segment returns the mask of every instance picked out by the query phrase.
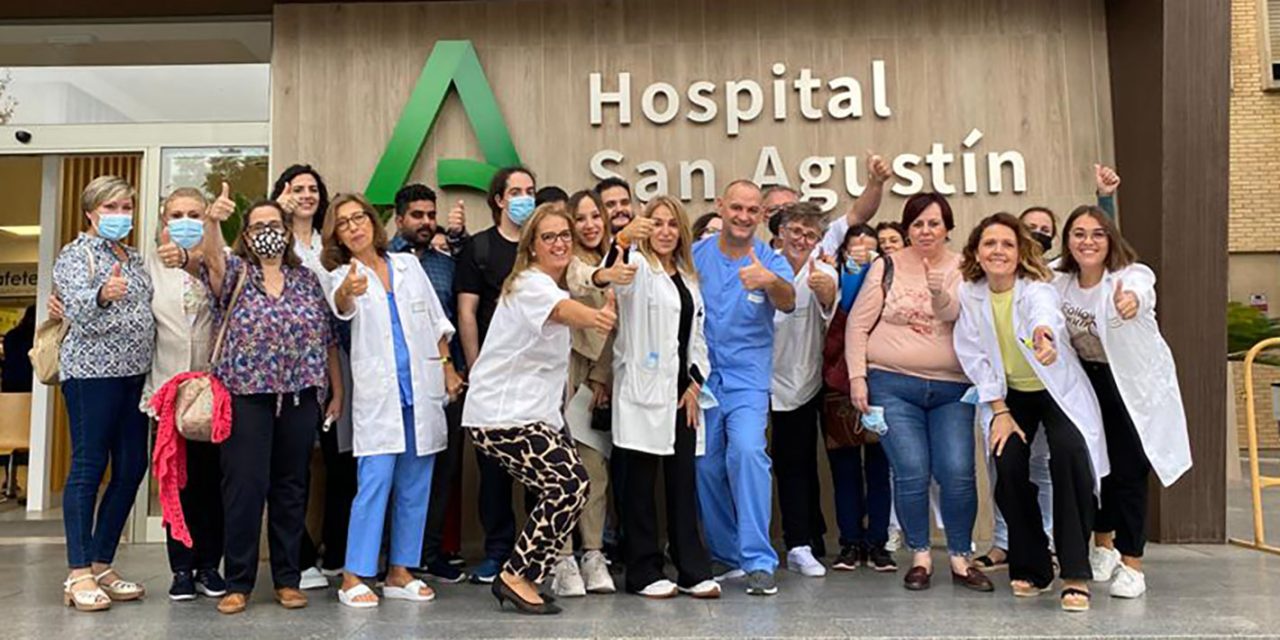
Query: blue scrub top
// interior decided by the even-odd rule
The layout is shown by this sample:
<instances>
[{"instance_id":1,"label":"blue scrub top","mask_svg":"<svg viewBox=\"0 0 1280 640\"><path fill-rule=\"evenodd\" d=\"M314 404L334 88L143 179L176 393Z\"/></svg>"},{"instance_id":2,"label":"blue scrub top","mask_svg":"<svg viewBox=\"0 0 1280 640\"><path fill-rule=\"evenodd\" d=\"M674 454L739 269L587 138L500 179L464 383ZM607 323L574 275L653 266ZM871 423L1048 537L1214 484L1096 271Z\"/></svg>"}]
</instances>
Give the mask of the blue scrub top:
<instances>
[{"instance_id":1,"label":"blue scrub top","mask_svg":"<svg viewBox=\"0 0 1280 640\"><path fill-rule=\"evenodd\" d=\"M413 393L410 355L400 318L394 292L394 267L388 259L388 281L391 286L386 295L389 308L397 371L398 383L402 407L413 407Z\"/></svg>"},{"instance_id":2,"label":"blue scrub top","mask_svg":"<svg viewBox=\"0 0 1280 640\"><path fill-rule=\"evenodd\" d=\"M752 390L768 392L771 384L775 308L765 291L745 291L739 277L739 270L751 264L749 255L733 261L720 250L718 233L694 244L693 258L706 311L704 330L708 347L712 375L719 378L721 391ZM754 242L756 256L764 266L788 283L794 281L794 273L788 262L757 237Z\"/></svg>"}]
</instances>

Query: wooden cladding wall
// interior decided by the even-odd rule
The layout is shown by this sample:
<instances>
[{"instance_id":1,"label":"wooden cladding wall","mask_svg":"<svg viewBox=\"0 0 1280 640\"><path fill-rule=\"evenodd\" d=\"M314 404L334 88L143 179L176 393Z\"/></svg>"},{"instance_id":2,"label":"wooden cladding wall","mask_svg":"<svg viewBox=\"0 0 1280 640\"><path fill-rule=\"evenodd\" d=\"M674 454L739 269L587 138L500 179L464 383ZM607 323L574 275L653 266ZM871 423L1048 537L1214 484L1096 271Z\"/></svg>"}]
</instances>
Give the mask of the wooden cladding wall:
<instances>
[{"instance_id":1,"label":"wooden cladding wall","mask_svg":"<svg viewBox=\"0 0 1280 640\"><path fill-rule=\"evenodd\" d=\"M75 239L85 226L81 202L82 190L95 178L102 175L114 175L127 181L137 190L141 187L142 154L113 154L109 155L70 155L62 158L59 192L59 247L63 246ZM65 401L59 386L54 386L54 424L50 460L50 489L58 493L64 488L70 464L71 450L68 419ZM135 244L132 232L128 243Z\"/></svg>"},{"instance_id":2,"label":"wooden cladding wall","mask_svg":"<svg viewBox=\"0 0 1280 640\"><path fill-rule=\"evenodd\" d=\"M538 174L540 184L557 184L570 191L595 183L588 164L596 151L613 148L626 156L616 170L635 183L640 162L658 162L666 168L670 192L679 191L681 161L710 160L718 188L732 179L753 176L763 147L774 146L793 186L799 186L798 166L808 156L834 156L837 164L825 186L840 193L839 210L848 206L844 157L857 157L856 182L864 183L862 155L871 148L891 158L905 153L927 156L936 142L953 158L943 177L959 189L953 200L961 232L985 214L1040 204L1064 212L1093 198L1092 163L1110 162L1113 155L1104 13L1101 0L1038 0L1030 3L993 0L792 0L532 0L524 1L276 5L272 68L272 152L275 171L295 162L309 162L325 175L331 191L364 190L434 43L441 39L471 39L522 160ZM437 158L483 158L456 93L451 93L409 179L435 185ZM727 136L725 82L750 79L763 88L763 111L735 136ZM589 74L602 73L604 91L618 91L618 73L631 73L632 124L622 126L616 105L605 105L602 126L590 124ZM1026 193L1013 194L1011 171L1003 170L1003 193L988 194L988 153L1016 150L1026 159ZM826 113L830 79L850 75L861 84L863 116L836 120ZM680 97L676 119L659 126L641 112L643 91L657 81L671 84ZM714 83L719 114L706 125L689 121L687 90L696 80ZM825 83L813 103L825 112L816 122L803 116L794 84L803 67ZM884 60L889 118L874 115L872 60ZM466 197L472 226L486 227L490 216L477 195L451 189L448 198ZM976 153L978 194L963 195L962 153ZM774 79L785 79L786 120L774 120ZM692 179L694 214L705 210L701 176ZM882 207L882 219L897 219L903 199L894 196ZM920 163L924 189L934 185L929 165ZM982 136L967 149L962 144L975 128ZM785 73L774 75L774 63L785 64Z\"/></svg>"}]
</instances>

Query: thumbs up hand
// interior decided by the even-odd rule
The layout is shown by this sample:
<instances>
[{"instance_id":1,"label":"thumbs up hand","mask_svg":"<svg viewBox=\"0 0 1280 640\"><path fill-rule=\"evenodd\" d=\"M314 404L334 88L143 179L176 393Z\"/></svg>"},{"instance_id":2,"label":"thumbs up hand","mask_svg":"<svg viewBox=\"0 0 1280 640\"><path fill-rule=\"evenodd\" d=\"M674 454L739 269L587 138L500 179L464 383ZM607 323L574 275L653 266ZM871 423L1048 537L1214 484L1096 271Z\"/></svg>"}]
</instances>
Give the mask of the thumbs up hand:
<instances>
[{"instance_id":1,"label":"thumbs up hand","mask_svg":"<svg viewBox=\"0 0 1280 640\"><path fill-rule=\"evenodd\" d=\"M1139 305L1137 297L1132 291L1123 290L1123 280L1117 279L1116 285L1113 296L1114 305L1117 311L1123 320L1130 320L1137 316Z\"/></svg>"},{"instance_id":2,"label":"thumbs up hand","mask_svg":"<svg viewBox=\"0 0 1280 640\"><path fill-rule=\"evenodd\" d=\"M1040 326L1035 328L1033 338L1033 347L1037 361L1046 366L1052 365L1056 361L1057 353L1052 332L1047 326Z\"/></svg>"},{"instance_id":3,"label":"thumbs up hand","mask_svg":"<svg viewBox=\"0 0 1280 640\"><path fill-rule=\"evenodd\" d=\"M807 284L809 288L818 298L824 307L830 305L834 300L836 289L836 284L834 278L818 268L816 259L812 257L809 260L809 274L807 280Z\"/></svg>"},{"instance_id":4,"label":"thumbs up hand","mask_svg":"<svg viewBox=\"0 0 1280 640\"><path fill-rule=\"evenodd\" d=\"M883 157L868 150L866 163L868 175L868 181L882 184L887 181L893 176L889 165Z\"/></svg>"},{"instance_id":5,"label":"thumbs up hand","mask_svg":"<svg viewBox=\"0 0 1280 640\"><path fill-rule=\"evenodd\" d=\"M775 274L762 265L753 246L750 251L750 265L739 269L739 277L744 288L749 291L762 290L773 284L778 279Z\"/></svg>"},{"instance_id":6,"label":"thumbs up hand","mask_svg":"<svg viewBox=\"0 0 1280 640\"><path fill-rule=\"evenodd\" d=\"M926 279L929 292L932 296L937 297L943 293L945 277L945 273L939 270L935 269L928 259L924 259L924 264Z\"/></svg>"},{"instance_id":7,"label":"thumbs up hand","mask_svg":"<svg viewBox=\"0 0 1280 640\"><path fill-rule=\"evenodd\" d=\"M352 258L350 262L350 268L341 286L344 289L345 295L352 297L359 297L365 294L368 288L368 277L360 273L358 267L359 263L356 259Z\"/></svg>"},{"instance_id":8,"label":"thumbs up hand","mask_svg":"<svg viewBox=\"0 0 1280 640\"><path fill-rule=\"evenodd\" d=\"M220 223L229 218L235 211L236 205L230 194L230 184L224 181L222 184L221 192L217 199L210 205L206 211L206 217Z\"/></svg>"},{"instance_id":9,"label":"thumbs up hand","mask_svg":"<svg viewBox=\"0 0 1280 640\"><path fill-rule=\"evenodd\" d=\"M100 301L104 302L113 302L122 299L127 293L128 285L128 281L122 274L122 268L120 263L116 262L113 266L112 271L106 282L102 286L99 292Z\"/></svg>"},{"instance_id":10,"label":"thumbs up hand","mask_svg":"<svg viewBox=\"0 0 1280 640\"><path fill-rule=\"evenodd\" d=\"M465 229L466 214L465 211L465 204L463 200L459 199L448 214L446 231L455 235L463 233Z\"/></svg>"},{"instance_id":11,"label":"thumbs up hand","mask_svg":"<svg viewBox=\"0 0 1280 640\"><path fill-rule=\"evenodd\" d=\"M161 233L160 240L160 244L157 250L157 255L165 268L179 268L183 266L186 261L186 251L172 242L167 226Z\"/></svg>"},{"instance_id":12,"label":"thumbs up hand","mask_svg":"<svg viewBox=\"0 0 1280 640\"><path fill-rule=\"evenodd\" d=\"M617 319L617 307L616 294L611 290L606 293L606 301L604 306L596 312L594 320L595 328L602 333L606 335L612 331L616 325Z\"/></svg>"},{"instance_id":13,"label":"thumbs up hand","mask_svg":"<svg viewBox=\"0 0 1280 640\"><path fill-rule=\"evenodd\" d=\"M1094 169L1097 194L1103 196L1109 196L1114 195L1120 184L1120 177L1112 168L1105 165L1095 164Z\"/></svg>"}]
</instances>

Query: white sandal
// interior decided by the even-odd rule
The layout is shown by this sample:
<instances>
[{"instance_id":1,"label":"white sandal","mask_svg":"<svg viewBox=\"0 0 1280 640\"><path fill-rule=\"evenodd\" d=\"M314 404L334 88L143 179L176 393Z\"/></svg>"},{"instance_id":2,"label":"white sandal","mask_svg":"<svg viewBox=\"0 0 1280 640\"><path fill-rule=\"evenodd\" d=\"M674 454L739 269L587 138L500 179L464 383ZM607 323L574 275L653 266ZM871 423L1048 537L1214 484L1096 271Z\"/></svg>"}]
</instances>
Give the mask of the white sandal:
<instances>
[{"instance_id":1,"label":"white sandal","mask_svg":"<svg viewBox=\"0 0 1280 640\"><path fill-rule=\"evenodd\" d=\"M388 584L384 584L383 589L383 597L389 599L404 600L416 602L429 602L435 599L436 595L433 589L429 595L422 595L421 590L428 587L421 579L415 579L402 586L393 586Z\"/></svg>"},{"instance_id":2,"label":"white sandal","mask_svg":"<svg viewBox=\"0 0 1280 640\"><path fill-rule=\"evenodd\" d=\"M145 587L141 584L123 580L113 568L109 568L94 577L102 591L113 601L130 601L142 598L145 594ZM105 584L102 582L105 577L114 573L116 578Z\"/></svg>"},{"instance_id":3,"label":"white sandal","mask_svg":"<svg viewBox=\"0 0 1280 640\"><path fill-rule=\"evenodd\" d=\"M374 608L378 606L379 602L377 599L370 601L365 601L357 600L358 597L369 595L376 595L367 585L362 582L361 583L348 589L338 589L338 595L339 601L343 604L352 608L363 609Z\"/></svg>"},{"instance_id":4,"label":"white sandal","mask_svg":"<svg viewBox=\"0 0 1280 640\"><path fill-rule=\"evenodd\" d=\"M96 582L96 578L91 574L85 574L68 578L64 583L64 605L73 606L79 611L101 611L109 609L111 605L111 599ZM87 580L93 580L96 588L85 590L73 590L72 586Z\"/></svg>"}]
</instances>

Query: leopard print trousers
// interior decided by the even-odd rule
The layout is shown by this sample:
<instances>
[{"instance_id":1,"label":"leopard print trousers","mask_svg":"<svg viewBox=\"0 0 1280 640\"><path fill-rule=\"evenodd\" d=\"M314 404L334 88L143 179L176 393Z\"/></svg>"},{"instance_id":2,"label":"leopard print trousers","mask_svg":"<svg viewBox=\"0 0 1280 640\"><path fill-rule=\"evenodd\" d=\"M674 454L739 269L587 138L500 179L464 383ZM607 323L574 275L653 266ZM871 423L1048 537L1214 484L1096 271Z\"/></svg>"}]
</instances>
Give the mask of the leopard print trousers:
<instances>
[{"instance_id":1,"label":"leopard print trousers","mask_svg":"<svg viewBox=\"0 0 1280 640\"><path fill-rule=\"evenodd\" d=\"M513 552L503 569L539 584L546 577L577 523L588 496L588 476L576 448L566 432L557 427L544 423L533 423L522 427L506 428L473 428L470 433L474 446L502 466L519 482L533 491L539 497L515 543Z\"/></svg>"}]
</instances>

